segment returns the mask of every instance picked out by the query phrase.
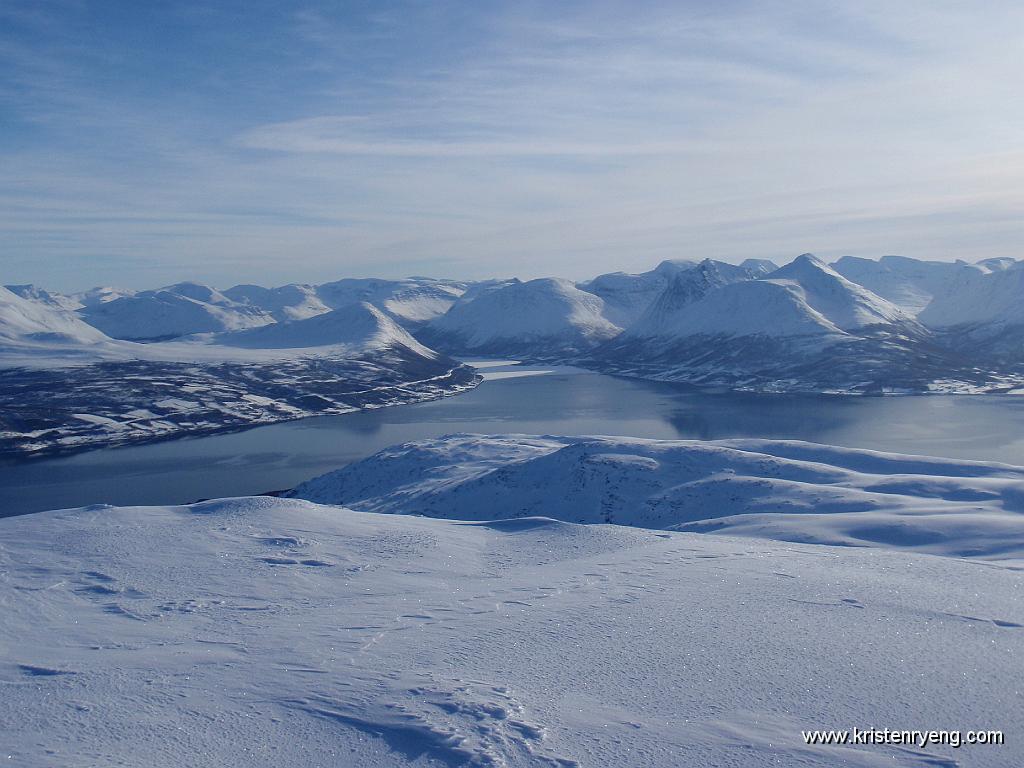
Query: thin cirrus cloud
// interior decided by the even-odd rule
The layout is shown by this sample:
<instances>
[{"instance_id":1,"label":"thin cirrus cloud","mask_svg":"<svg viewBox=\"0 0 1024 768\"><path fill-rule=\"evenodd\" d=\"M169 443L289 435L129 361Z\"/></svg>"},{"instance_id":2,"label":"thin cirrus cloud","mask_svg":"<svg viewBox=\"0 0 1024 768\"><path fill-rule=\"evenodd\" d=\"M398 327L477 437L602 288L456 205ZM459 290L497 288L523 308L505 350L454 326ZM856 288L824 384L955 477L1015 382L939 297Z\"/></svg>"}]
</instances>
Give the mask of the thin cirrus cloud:
<instances>
[{"instance_id":1,"label":"thin cirrus cloud","mask_svg":"<svg viewBox=\"0 0 1024 768\"><path fill-rule=\"evenodd\" d=\"M364 9L312 1L299 11L270 3L151 7L11 0L0 12L0 111L0 251L6 282L40 281L45 272L61 289L114 281L138 288L187 278L219 283L329 280L345 274L394 276L413 272L466 277L557 274L580 278L611 269L645 269L664 257L785 258L808 249L827 256L897 252L931 259L1019 255L1024 182L1016 127L1024 121L1023 78L1012 51L1020 49L1024 8L996 1L979 8L943 3L640 3L380 3Z\"/></svg>"},{"instance_id":2,"label":"thin cirrus cloud","mask_svg":"<svg viewBox=\"0 0 1024 768\"><path fill-rule=\"evenodd\" d=\"M469 141L453 139L448 141L373 139L363 137L351 128L363 120L337 116L323 116L263 126L247 131L238 137L239 145L246 148L285 152L402 157L509 157L578 156L585 157L682 154L708 150L712 142L684 141L660 141L629 143L603 143L543 140L527 141Z\"/></svg>"}]
</instances>

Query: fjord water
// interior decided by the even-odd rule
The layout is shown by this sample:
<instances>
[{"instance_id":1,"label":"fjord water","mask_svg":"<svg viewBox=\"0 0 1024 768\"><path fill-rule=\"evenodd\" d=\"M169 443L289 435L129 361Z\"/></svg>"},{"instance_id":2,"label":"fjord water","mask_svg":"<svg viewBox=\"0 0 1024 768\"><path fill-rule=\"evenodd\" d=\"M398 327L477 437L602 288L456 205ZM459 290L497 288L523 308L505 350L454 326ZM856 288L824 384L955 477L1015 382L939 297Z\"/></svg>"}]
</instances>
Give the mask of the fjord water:
<instances>
[{"instance_id":1,"label":"fjord water","mask_svg":"<svg viewBox=\"0 0 1024 768\"><path fill-rule=\"evenodd\" d=\"M471 392L437 401L270 425L239 432L139 446L94 451L72 456L0 464L0 516L98 503L123 505L176 503L284 489L395 444L457 432L552 434L603 434L665 439L690 438L708 439L750 437L796 439L877 450L1024 464L1024 398L1001 396L860 397L710 393L675 384L653 383L584 372L556 371L548 374L505 378L499 372Z\"/></svg>"}]
</instances>

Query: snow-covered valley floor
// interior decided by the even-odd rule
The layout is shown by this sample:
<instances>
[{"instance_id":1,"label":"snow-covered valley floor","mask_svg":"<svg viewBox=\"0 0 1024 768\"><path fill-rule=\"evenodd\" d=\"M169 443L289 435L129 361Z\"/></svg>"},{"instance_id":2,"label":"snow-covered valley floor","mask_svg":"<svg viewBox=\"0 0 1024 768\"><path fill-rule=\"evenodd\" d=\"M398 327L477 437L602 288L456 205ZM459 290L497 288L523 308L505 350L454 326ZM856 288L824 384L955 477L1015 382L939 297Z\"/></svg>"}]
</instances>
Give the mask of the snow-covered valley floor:
<instances>
[{"instance_id":1,"label":"snow-covered valley floor","mask_svg":"<svg viewBox=\"0 0 1024 768\"><path fill-rule=\"evenodd\" d=\"M0 519L0 756L11 766L764 766L1009 766L1023 763L1024 614L1019 497L1024 469L773 441L646 441L616 438L461 437L402 445L297 489L298 493L342 496L367 512L296 499L245 497L174 507L90 507ZM851 729L1002 730L1005 744L982 746L808 746L801 730ZM696 530L739 532L743 537L642 527L622 515L627 508L691 519L727 515ZM842 547L792 541L802 516L810 539L863 545ZM608 510L634 526L601 524ZM876 530L875 540L848 538L861 529ZM923 554L909 550L970 554L973 558Z\"/></svg>"}]
</instances>

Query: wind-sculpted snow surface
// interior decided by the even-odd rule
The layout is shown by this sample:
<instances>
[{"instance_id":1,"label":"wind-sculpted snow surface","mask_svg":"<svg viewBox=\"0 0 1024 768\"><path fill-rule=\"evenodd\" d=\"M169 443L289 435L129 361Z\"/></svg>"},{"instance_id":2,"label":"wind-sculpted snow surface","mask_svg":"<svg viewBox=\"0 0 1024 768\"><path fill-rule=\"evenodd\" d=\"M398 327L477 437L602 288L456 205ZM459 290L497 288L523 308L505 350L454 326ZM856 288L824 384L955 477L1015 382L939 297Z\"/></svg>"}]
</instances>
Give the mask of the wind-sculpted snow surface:
<instances>
[{"instance_id":1,"label":"wind-sculpted snow surface","mask_svg":"<svg viewBox=\"0 0 1024 768\"><path fill-rule=\"evenodd\" d=\"M542 515L573 523L610 523L656 529L719 533L844 546L892 547L935 554L1024 562L1024 468L889 454L789 441L663 441L608 437L550 437L459 435L390 448L363 461L304 483L292 495L320 503L335 503L361 511L412 514L463 520L512 519Z\"/></svg>"},{"instance_id":2,"label":"wind-sculpted snow surface","mask_svg":"<svg viewBox=\"0 0 1024 768\"><path fill-rule=\"evenodd\" d=\"M0 714L5 762L24 768L144 766L148 768L326 766L449 768L760 766L1005 766L1022 764L1024 620L1019 573L1000 565L890 551L827 547L552 521L543 517L476 523L363 513L287 499L239 498L179 507L124 508L96 507L0 519ZM1003 729L1003 746L806 746L800 730L851 727ZM610 460L638 471L648 458ZM807 479L820 479L823 469L807 468Z\"/></svg>"}]
</instances>

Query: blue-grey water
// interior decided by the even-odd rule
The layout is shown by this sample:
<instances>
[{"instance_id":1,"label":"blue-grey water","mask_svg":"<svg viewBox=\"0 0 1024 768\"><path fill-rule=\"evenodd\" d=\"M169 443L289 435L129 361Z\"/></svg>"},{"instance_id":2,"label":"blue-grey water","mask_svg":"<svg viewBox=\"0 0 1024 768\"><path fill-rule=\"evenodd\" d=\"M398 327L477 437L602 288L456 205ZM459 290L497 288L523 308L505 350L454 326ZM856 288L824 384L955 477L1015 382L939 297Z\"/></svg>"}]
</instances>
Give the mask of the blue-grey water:
<instances>
[{"instance_id":1,"label":"blue-grey water","mask_svg":"<svg viewBox=\"0 0 1024 768\"><path fill-rule=\"evenodd\" d=\"M467 394L432 402L270 425L241 432L0 465L0 516L96 503L127 504L173 503L283 489L397 443L456 432L556 434L605 434L668 439L745 437L790 438L872 449L1024 464L1024 398L1009 396L942 396L875 398L795 395L765 395L697 392L684 386L637 381L589 373L558 374L490 380Z\"/></svg>"}]
</instances>

